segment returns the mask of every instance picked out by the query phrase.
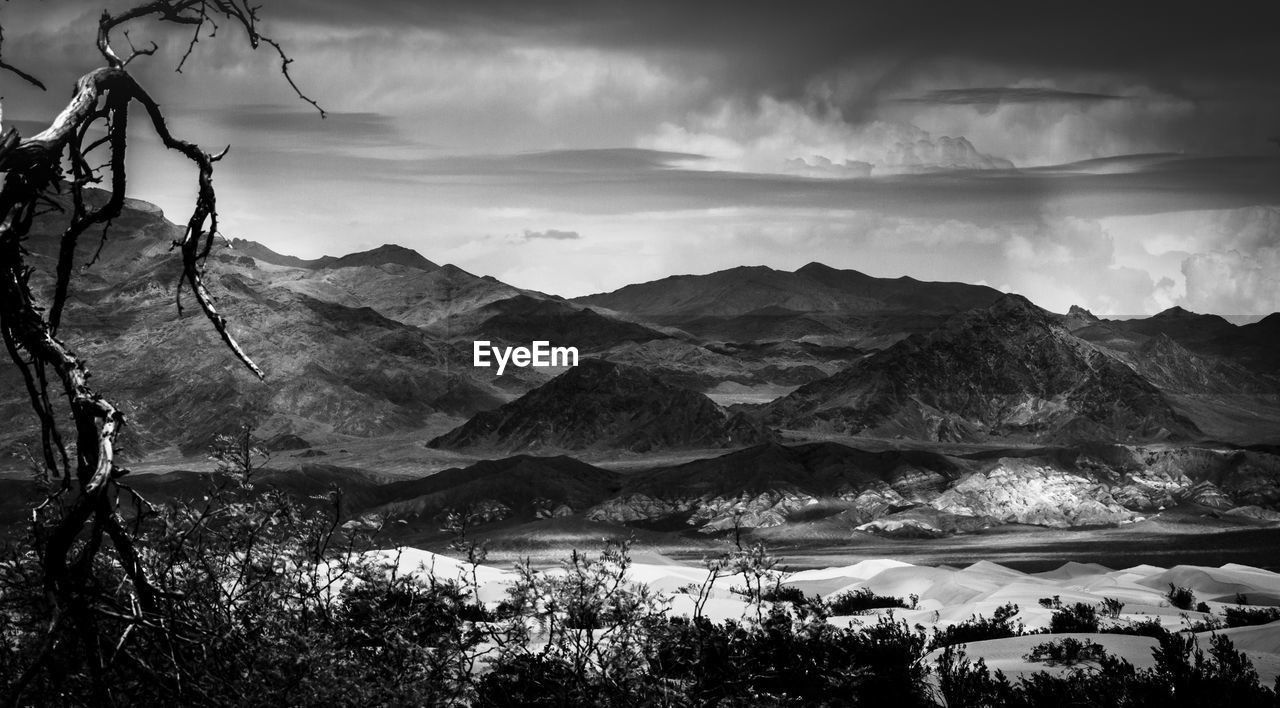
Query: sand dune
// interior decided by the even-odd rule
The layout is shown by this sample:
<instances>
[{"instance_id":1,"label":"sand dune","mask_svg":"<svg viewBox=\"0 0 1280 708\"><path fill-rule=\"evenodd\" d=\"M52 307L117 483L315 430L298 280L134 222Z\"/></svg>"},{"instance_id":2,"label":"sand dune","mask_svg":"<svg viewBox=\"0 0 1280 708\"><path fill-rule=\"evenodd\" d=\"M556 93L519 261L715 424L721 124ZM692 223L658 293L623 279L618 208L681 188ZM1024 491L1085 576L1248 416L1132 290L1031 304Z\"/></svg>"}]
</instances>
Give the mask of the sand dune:
<instances>
[{"instance_id":1,"label":"sand dune","mask_svg":"<svg viewBox=\"0 0 1280 708\"><path fill-rule=\"evenodd\" d=\"M1068 563L1052 571L1028 574L983 560L964 568L919 566L890 559L867 559L851 565L787 573L775 572L768 576L783 585L826 598L866 588L877 594L916 600L914 609L873 610L860 615L831 617L828 621L837 626L857 627L875 623L888 614L929 631L964 622L976 616L991 617L1002 605L1017 604L1015 619L1029 631L1048 629L1054 612L1053 603L1100 605L1107 597L1123 602L1119 616L1101 618L1104 627L1156 621L1171 631L1184 631L1194 623L1221 617L1221 609L1233 603L1238 592L1248 595L1251 604L1267 604L1266 598L1280 596L1280 574L1235 563L1214 567L1180 565L1168 569L1149 564L1116 570L1092 563ZM633 586L645 585L655 592L670 616L691 616L698 612L698 588L707 586L700 612L714 622L752 618L758 610L741 592L746 583L741 575L721 574L707 587L708 572L704 567L677 564L655 554L629 566L627 578ZM443 555L407 548L372 552L367 558L401 574L446 581L477 582L479 600L492 607L505 598L517 573L488 565L475 566ZM1052 640L1044 634L970 643L965 650L970 659L983 658L991 670L1002 670L1013 679L1038 671L1065 672L1069 668L1027 661L1023 657L1037 644ZM1218 630L1249 656L1265 685L1271 685L1280 673L1280 621L1265 625ZM1088 638L1140 668L1151 666L1155 640L1147 637L1100 633L1051 636ZM1166 596L1169 584L1188 587L1210 606L1211 613L1185 611L1171 606ZM562 566L539 571L549 577L563 577L568 571ZM1201 647L1207 649L1211 631L1196 634Z\"/></svg>"},{"instance_id":2,"label":"sand dune","mask_svg":"<svg viewBox=\"0 0 1280 708\"><path fill-rule=\"evenodd\" d=\"M1280 575L1252 567L1235 564L1227 564L1217 568L1180 565L1140 580L1138 584L1161 589L1167 588L1169 584L1190 588L1202 599L1234 599L1236 594L1276 596L1280 594Z\"/></svg>"}]
</instances>

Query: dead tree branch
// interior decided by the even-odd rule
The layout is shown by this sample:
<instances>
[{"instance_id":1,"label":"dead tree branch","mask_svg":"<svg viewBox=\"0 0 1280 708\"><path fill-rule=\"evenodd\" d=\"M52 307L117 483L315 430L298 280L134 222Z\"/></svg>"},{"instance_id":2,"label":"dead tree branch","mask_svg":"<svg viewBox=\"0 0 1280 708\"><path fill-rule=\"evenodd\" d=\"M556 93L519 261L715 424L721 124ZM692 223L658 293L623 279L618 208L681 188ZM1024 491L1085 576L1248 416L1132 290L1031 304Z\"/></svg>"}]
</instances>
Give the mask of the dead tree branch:
<instances>
[{"instance_id":1,"label":"dead tree branch","mask_svg":"<svg viewBox=\"0 0 1280 708\"><path fill-rule=\"evenodd\" d=\"M115 647L109 655L129 655L125 644L130 634L108 640L100 638L93 601L95 561L106 554L103 538L110 539L111 561L128 582L142 623L159 609L160 592L150 583L132 537L117 512L119 494L110 492L114 479L128 473L116 464L116 443L125 419L119 409L90 385L88 365L57 336L71 288L80 238L91 228L102 225L102 242L112 221L120 215L126 196L129 111L135 103L144 110L148 124L166 147L184 156L196 169L198 191L181 240L172 243L180 255L183 281L231 353L260 380L265 375L237 343L204 284L204 265L219 229L213 166L226 153L208 154L192 142L173 136L158 103L127 72L131 61L157 52L156 43L139 49L128 38L127 28L145 20L191 26L195 29L181 61L185 62L206 28L217 28L216 19L245 29L253 49L265 41L281 58L284 77L298 98L324 111L300 90L287 70L291 60L275 40L259 33L256 8L243 0L152 0L116 15L104 11L98 23L96 45L106 64L80 77L69 102L44 130L25 140L12 130L0 138L0 172L6 174L0 192L0 331L10 358L19 370L42 432L42 461L46 478L62 481L56 493L33 512L50 620L44 648L23 673L7 700L16 706L27 686L59 646L79 644L94 684L93 703L109 702L108 660L102 647ZM62 209L69 195L68 222L59 239L51 300L43 304L32 290L26 245L34 219L51 208ZM74 463L61 431L50 383L65 398L74 435ZM86 198L91 185L108 183L106 202ZM111 44L116 29L128 39L129 50L123 57ZM43 89L36 78L0 60L0 67ZM106 137L88 141L90 127L105 121ZM108 158L101 166L92 165L90 154L105 149Z\"/></svg>"}]
</instances>

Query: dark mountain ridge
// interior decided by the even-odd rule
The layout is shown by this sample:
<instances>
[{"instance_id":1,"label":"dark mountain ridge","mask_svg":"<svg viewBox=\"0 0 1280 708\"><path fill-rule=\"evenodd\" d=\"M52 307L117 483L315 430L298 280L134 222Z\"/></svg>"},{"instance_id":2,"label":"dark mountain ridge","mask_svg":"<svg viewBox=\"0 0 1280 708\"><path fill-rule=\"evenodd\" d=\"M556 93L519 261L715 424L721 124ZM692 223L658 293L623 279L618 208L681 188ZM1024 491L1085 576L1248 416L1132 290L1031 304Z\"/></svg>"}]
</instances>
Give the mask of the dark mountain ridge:
<instances>
[{"instance_id":1,"label":"dark mountain ridge","mask_svg":"<svg viewBox=\"0 0 1280 708\"><path fill-rule=\"evenodd\" d=\"M1051 439L1056 437L1099 436L1103 439L1151 439L1200 436L1195 424L1173 411L1158 389L1116 358L1070 335L1052 316L1018 295L1005 295L989 307L964 313L929 335L915 335L869 357L828 378L811 383L762 408L767 422L782 427L960 441L1005 436Z\"/></svg>"},{"instance_id":2,"label":"dark mountain ridge","mask_svg":"<svg viewBox=\"0 0 1280 708\"><path fill-rule=\"evenodd\" d=\"M438 331L446 327L451 337L470 340L485 339L525 345L536 340L551 341L557 346L573 346L584 352L595 352L628 343L640 343L669 338L664 334L639 324L604 316L592 310L557 299L546 299L523 294L495 301L450 319L447 323L434 327Z\"/></svg>"},{"instance_id":3,"label":"dark mountain ridge","mask_svg":"<svg viewBox=\"0 0 1280 708\"><path fill-rule=\"evenodd\" d=\"M471 516L470 522L493 522L513 517L524 520L565 516L581 512L615 494L620 486L620 475L568 457L539 457L521 455L497 460L485 460L463 468L451 468L421 479L399 481L386 485L379 490L384 499L373 511L395 517L422 517L439 520L450 512Z\"/></svg>"},{"instance_id":4,"label":"dark mountain ridge","mask_svg":"<svg viewBox=\"0 0 1280 708\"><path fill-rule=\"evenodd\" d=\"M703 275L677 275L650 282L626 286L615 291L576 298L577 302L641 316L677 317L763 315L774 312L864 314L900 310L956 312L990 304L1002 294L990 287L955 283L925 282L906 277L894 279L872 277L854 270L840 270L815 262L791 272L760 266L734 268Z\"/></svg>"},{"instance_id":5,"label":"dark mountain ridge","mask_svg":"<svg viewBox=\"0 0 1280 708\"><path fill-rule=\"evenodd\" d=\"M702 394L673 386L642 369L599 360L582 360L580 364L525 395L494 410L480 413L458 428L429 442L429 446L452 449L534 450L549 449L578 450L605 448L638 452L666 449L739 446L757 443L769 436L768 432L740 416L728 414Z\"/></svg>"}]
</instances>

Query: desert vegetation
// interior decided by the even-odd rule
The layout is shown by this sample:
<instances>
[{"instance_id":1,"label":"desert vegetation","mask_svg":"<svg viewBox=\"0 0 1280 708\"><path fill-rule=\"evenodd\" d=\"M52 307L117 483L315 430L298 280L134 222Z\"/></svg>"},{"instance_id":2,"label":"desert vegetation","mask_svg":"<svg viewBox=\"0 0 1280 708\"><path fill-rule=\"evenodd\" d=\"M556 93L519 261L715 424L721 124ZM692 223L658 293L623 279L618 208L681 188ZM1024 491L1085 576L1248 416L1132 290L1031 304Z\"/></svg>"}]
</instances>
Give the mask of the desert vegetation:
<instances>
[{"instance_id":1,"label":"desert vegetation","mask_svg":"<svg viewBox=\"0 0 1280 708\"><path fill-rule=\"evenodd\" d=\"M93 583L83 588L98 633L89 638L64 633L48 653L50 614L33 537L9 546L0 570L0 609L4 617L0 672L9 705L253 705L605 705L991 705L1203 705L1210 696L1231 696L1231 705L1275 706L1275 696L1225 636L1202 648L1186 635L1158 628L1155 668L1139 669L1090 640L1045 637L1027 660L1066 670L1013 680L964 655L967 644L1025 634L1014 604L931 633L894 616L910 602L861 592L837 595L829 602L785 590L765 548L730 548L708 562L707 582L680 590L705 600L718 583L746 600L750 609L739 619L714 621L698 611L684 617L670 612L671 597L632 579L629 543L609 544L599 554L569 553L559 568L537 570L522 563L503 597L483 596L476 563L406 572L395 550L383 550L379 518L344 518L341 490L313 499L298 499L254 480L264 454L245 436L222 437L216 451L219 467L201 500L155 505L128 519L141 565L159 597L155 610L143 612L124 573L99 561ZM1099 618L1073 604L1055 610L1054 631L1081 631L1080 616ZM485 550L454 517L458 554L483 562ZM845 627L829 621L832 613L879 609L878 615ZM1074 618L1060 627L1057 612Z\"/></svg>"}]
</instances>

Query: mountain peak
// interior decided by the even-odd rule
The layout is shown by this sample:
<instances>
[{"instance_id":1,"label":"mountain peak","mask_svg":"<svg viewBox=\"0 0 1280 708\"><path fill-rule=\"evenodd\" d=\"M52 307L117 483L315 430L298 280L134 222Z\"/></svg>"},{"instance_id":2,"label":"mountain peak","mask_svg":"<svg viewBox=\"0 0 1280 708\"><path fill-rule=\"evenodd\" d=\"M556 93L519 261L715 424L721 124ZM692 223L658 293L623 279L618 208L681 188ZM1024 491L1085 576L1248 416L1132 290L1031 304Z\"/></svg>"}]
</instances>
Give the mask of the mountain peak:
<instances>
[{"instance_id":1,"label":"mountain peak","mask_svg":"<svg viewBox=\"0 0 1280 708\"><path fill-rule=\"evenodd\" d=\"M1180 306L1175 305L1154 315L1153 318L1195 317L1200 315L1198 314L1185 309Z\"/></svg>"},{"instance_id":2,"label":"mountain peak","mask_svg":"<svg viewBox=\"0 0 1280 708\"><path fill-rule=\"evenodd\" d=\"M834 276L870 278L859 271L851 269L841 269L830 266L820 262L815 261L809 263L794 271L797 274L811 277Z\"/></svg>"},{"instance_id":3,"label":"mountain peak","mask_svg":"<svg viewBox=\"0 0 1280 708\"><path fill-rule=\"evenodd\" d=\"M315 262L314 268L337 268L363 266L398 265L430 272L441 268L414 250L397 244L384 244L370 250L353 253L339 257L323 257Z\"/></svg>"},{"instance_id":4,"label":"mountain peak","mask_svg":"<svg viewBox=\"0 0 1280 708\"><path fill-rule=\"evenodd\" d=\"M1097 322L1101 320L1089 310L1077 305L1071 305L1067 314L1070 317L1093 322Z\"/></svg>"}]
</instances>

